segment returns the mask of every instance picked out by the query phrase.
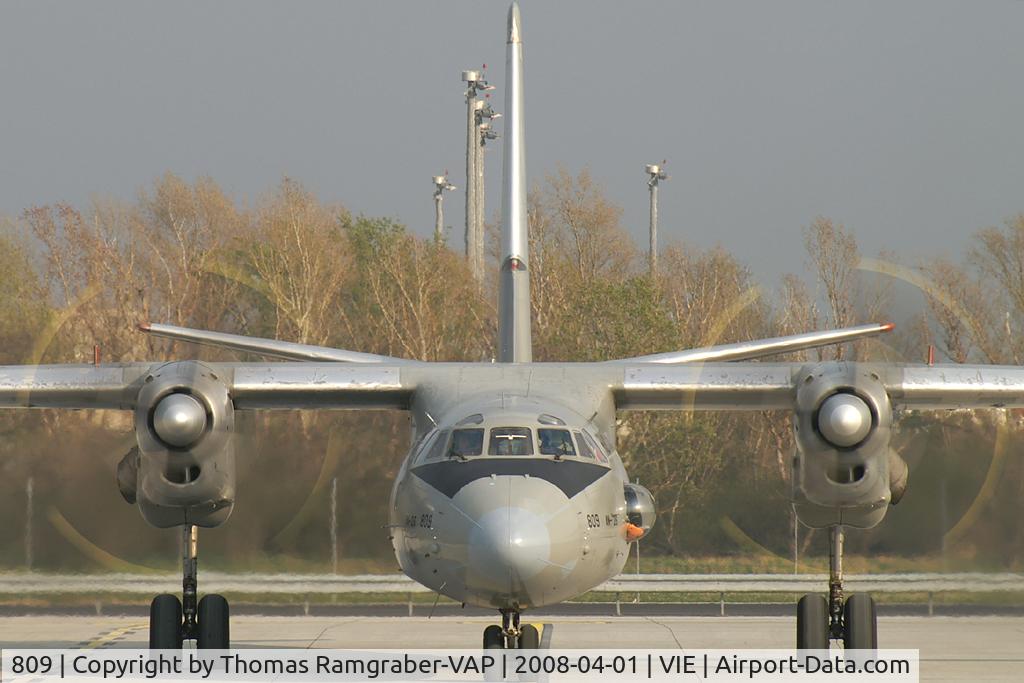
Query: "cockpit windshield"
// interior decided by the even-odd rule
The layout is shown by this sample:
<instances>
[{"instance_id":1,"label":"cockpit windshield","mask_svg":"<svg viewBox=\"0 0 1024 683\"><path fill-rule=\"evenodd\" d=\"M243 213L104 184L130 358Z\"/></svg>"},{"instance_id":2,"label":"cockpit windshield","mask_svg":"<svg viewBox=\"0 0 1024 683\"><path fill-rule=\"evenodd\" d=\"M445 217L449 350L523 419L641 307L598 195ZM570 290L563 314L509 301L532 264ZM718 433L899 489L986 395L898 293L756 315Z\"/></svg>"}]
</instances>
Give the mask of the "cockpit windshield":
<instances>
[{"instance_id":1,"label":"cockpit windshield","mask_svg":"<svg viewBox=\"0 0 1024 683\"><path fill-rule=\"evenodd\" d=\"M570 432L565 429L559 429L539 428L538 435L540 447L539 450L541 455L564 456L574 456L576 453Z\"/></svg>"},{"instance_id":2,"label":"cockpit windshield","mask_svg":"<svg viewBox=\"0 0 1024 683\"><path fill-rule=\"evenodd\" d=\"M516 427L506 426L488 428L484 426L466 426L446 429L435 429L421 439L414 448L416 465L444 460L475 458L486 454L492 456L531 456L537 454L556 458L575 457L594 460L607 465L608 459L602 448L590 434L582 430L573 430L560 426ZM466 419L459 424L478 424L480 422ZM534 429L536 429L536 447L534 441ZM484 452L485 442L488 448Z\"/></svg>"},{"instance_id":3,"label":"cockpit windshield","mask_svg":"<svg viewBox=\"0 0 1024 683\"><path fill-rule=\"evenodd\" d=\"M484 435L484 429L479 428L454 429L451 445L448 453L449 457L457 457L478 456L482 454Z\"/></svg>"},{"instance_id":4,"label":"cockpit windshield","mask_svg":"<svg viewBox=\"0 0 1024 683\"><path fill-rule=\"evenodd\" d=\"M491 428L488 455L528 456L533 454L533 444L531 430L528 428L516 427Z\"/></svg>"}]
</instances>

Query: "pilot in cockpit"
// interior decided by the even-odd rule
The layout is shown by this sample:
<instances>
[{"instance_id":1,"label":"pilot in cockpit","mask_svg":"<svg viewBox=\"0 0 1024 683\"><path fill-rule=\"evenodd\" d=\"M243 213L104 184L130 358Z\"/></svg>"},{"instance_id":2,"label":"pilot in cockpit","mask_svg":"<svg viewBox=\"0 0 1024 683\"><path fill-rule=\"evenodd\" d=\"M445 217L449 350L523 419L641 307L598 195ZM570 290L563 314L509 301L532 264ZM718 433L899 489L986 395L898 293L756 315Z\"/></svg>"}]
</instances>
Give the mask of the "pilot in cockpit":
<instances>
[{"instance_id":1,"label":"pilot in cockpit","mask_svg":"<svg viewBox=\"0 0 1024 683\"><path fill-rule=\"evenodd\" d=\"M449 457L455 456L459 457L474 456L480 455L482 450L484 430L479 428L473 428L471 429L458 429L454 431L451 445L449 451Z\"/></svg>"},{"instance_id":2,"label":"pilot in cockpit","mask_svg":"<svg viewBox=\"0 0 1024 683\"><path fill-rule=\"evenodd\" d=\"M541 455L551 455L556 457L571 456L575 455L575 451L570 433L567 429L545 429L543 428L538 430L540 443L540 451Z\"/></svg>"}]
</instances>

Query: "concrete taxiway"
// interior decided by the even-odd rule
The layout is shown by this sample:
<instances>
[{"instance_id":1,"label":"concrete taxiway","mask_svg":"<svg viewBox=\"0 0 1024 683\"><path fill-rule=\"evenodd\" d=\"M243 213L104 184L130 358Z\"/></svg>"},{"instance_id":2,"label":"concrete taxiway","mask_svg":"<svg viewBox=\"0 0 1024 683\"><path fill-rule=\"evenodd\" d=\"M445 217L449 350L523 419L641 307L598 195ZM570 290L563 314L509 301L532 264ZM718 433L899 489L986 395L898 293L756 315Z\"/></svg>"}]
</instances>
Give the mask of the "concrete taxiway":
<instances>
[{"instance_id":1,"label":"concrete taxiway","mask_svg":"<svg viewBox=\"0 0 1024 683\"><path fill-rule=\"evenodd\" d=\"M879 619L879 638L884 647L921 649L922 681L999 681L1024 680L1024 617L889 617ZM476 648L488 619L452 617L286 617L242 615L232 619L232 641L237 648L396 648L403 644L420 648ZM551 648L791 648L795 623L791 617L695 617L657 616L649 617L545 617ZM138 617L16 616L0 618L0 648L69 647L126 648L147 646L147 620Z\"/></svg>"}]
</instances>

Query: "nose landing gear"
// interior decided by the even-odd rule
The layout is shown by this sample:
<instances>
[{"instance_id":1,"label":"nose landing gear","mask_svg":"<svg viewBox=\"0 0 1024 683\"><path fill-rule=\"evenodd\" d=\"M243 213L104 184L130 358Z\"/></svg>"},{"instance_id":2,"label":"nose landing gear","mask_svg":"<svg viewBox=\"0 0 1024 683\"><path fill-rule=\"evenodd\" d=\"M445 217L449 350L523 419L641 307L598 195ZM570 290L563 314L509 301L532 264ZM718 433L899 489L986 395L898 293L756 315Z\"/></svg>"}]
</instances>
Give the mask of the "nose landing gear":
<instances>
[{"instance_id":1,"label":"nose landing gear","mask_svg":"<svg viewBox=\"0 0 1024 683\"><path fill-rule=\"evenodd\" d=\"M198 649L226 649L230 647L229 626L229 608L226 599L222 595L210 594L197 601L198 547L198 527L186 524L183 528L184 552L182 567L183 580L182 600L171 594L162 594L155 597L151 604L149 631L149 649L181 649L184 639L195 639Z\"/></svg>"},{"instance_id":2,"label":"nose landing gear","mask_svg":"<svg viewBox=\"0 0 1024 683\"><path fill-rule=\"evenodd\" d=\"M830 640L842 640L846 649L859 649L870 650L878 648L877 629L877 614L874 601L868 594L853 594L844 599L842 562L844 535L842 525L830 527L830 570L828 599L818 594L807 594L800 599L797 606L797 649L829 649Z\"/></svg>"},{"instance_id":3,"label":"nose landing gear","mask_svg":"<svg viewBox=\"0 0 1024 683\"><path fill-rule=\"evenodd\" d=\"M540 645L540 635L538 629L531 624L520 625L520 611L509 609L501 609L502 625L491 625L485 628L483 635L483 649L538 649Z\"/></svg>"}]
</instances>

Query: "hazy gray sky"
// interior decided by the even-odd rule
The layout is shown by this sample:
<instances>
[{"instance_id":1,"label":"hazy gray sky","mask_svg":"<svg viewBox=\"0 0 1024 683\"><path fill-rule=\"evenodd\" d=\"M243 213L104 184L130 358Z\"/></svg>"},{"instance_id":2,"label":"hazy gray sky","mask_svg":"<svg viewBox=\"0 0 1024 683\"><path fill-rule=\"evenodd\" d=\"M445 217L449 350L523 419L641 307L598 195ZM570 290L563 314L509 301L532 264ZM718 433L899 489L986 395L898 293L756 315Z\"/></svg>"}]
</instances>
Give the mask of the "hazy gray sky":
<instances>
[{"instance_id":1,"label":"hazy gray sky","mask_svg":"<svg viewBox=\"0 0 1024 683\"><path fill-rule=\"evenodd\" d=\"M853 228L866 253L960 253L972 232L1024 210L1024 1L894 2L615 2L523 0L528 170L534 182L561 164L574 171L586 166L625 210L624 224L645 245L648 201L642 165L667 157L672 178L661 190L662 239L728 247L771 284L780 272L804 270L800 229L821 213ZM464 162L462 69L487 63L496 109L502 110L506 2L10 2L0 4L0 214L16 215L29 205L65 200L83 206L93 195L131 198L168 169L187 178L209 174L237 199L250 203L288 174L328 201L340 201L356 212L392 216L427 235L433 220L430 176L448 167L459 190L446 200L446 221L461 242ZM488 217L499 209L500 144L488 152Z\"/></svg>"}]
</instances>

